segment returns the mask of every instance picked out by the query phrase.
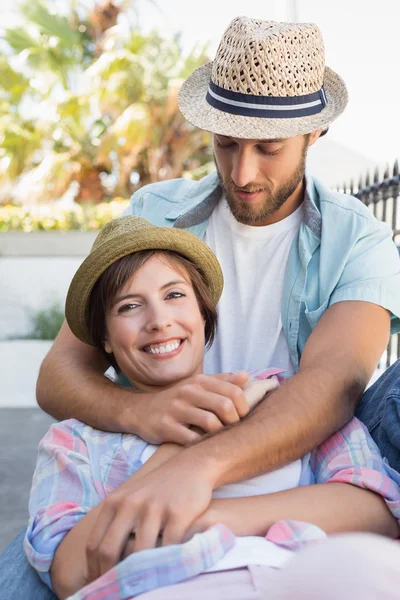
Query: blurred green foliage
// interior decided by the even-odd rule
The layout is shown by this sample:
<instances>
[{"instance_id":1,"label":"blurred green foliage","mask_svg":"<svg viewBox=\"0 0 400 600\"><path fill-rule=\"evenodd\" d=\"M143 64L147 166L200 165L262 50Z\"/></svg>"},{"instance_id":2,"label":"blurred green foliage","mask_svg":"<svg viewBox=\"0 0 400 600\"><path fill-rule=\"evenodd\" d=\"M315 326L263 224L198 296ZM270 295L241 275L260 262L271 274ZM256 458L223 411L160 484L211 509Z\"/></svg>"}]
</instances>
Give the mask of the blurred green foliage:
<instances>
[{"instance_id":1,"label":"blurred green foliage","mask_svg":"<svg viewBox=\"0 0 400 600\"><path fill-rule=\"evenodd\" d=\"M58 302L54 302L46 308L31 314L31 330L21 338L23 339L44 340L54 340L58 334L65 318L64 310L63 310Z\"/></svg>"},{"instance_id":2,"label":"blurred green foliage","mask_svg":"<svg viewBox=\"0 0 400 600\"><path fill-rule=\"evenodd\" d=\"M5 30L0 46L0 203L28 204L47 203L62 197L77 184L76 201L80 203L108 201L115 196L129 197L137 188L148 183L180 176L195 177L212 163L209 134L190 126L179 112L177 98L181 83L194 69L208 60L206 46L196 44L187 56L182 53L179 34L168 40L155 31L144 34L137 25L136 2L120 2L116 0L24 0L19 4L20 24Z\"/></svg>"},{"instance_id":3,"label":"blurred green foliage","mask_svg":"<svg viewBox=\"0 0 400 600\"><path fill-rule=\"evenodd\" d=\"M15 231L33 232L38 231L64 231L73 230L94 231L100 229L109 221L120 216L128 204L128 200L116 199L108 203L77 205L72 208L64 208L52 205L42 205L30 208L8 205L0 207L0 232Z\"/></svg>"}]
</instances>

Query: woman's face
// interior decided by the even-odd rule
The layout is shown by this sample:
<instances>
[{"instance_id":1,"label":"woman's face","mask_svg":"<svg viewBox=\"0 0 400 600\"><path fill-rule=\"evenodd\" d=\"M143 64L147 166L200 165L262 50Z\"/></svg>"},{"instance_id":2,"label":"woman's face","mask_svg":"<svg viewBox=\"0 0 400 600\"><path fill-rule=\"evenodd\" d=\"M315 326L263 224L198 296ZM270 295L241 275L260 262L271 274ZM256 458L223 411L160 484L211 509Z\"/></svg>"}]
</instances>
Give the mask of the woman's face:
<instances>
[{"instance_id":1,"label":"woman's face","mask_svg":"<svg viewBox=\"0 0 400 600\"><path fill-rule=\"evenodd\" d=\"M105 351L113 354L119 366L137 390L147 391L156 386L166 387L186 378L202 372L205 339L204 334L204 323L193 288L187 275L174 267L167 257L154 255L144 264L118 292L113 304L106 315L106 334Z\"/></svg>"}]
</instances>

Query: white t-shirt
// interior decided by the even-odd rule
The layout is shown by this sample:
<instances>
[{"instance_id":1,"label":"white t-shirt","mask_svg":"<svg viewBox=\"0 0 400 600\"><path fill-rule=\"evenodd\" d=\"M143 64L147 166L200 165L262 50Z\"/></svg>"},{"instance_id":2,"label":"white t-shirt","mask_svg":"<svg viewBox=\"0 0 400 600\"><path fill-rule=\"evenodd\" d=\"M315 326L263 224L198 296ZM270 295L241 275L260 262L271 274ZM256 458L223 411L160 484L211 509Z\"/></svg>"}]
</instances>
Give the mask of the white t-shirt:
<instances>
[{"instance_id":1,"label":"white t-shirt","mask_svg":"<svg viewBox=\"0 0 400 600\"><path fill-rule=\"evenodd\" d=\"M221 265L224 277L224 289L218 307L219 322L218 329L212 348L207 351L205 358L204 373L232 372L239 370L254 370L276 367L286 370L285 376L290 376L295 373L282 327L281 306L285 270L290 249L303 217L303 205L285 219L273 224L259 227L244 225L236 221L230 211L225 198L222 198L211 215L206 232L205 241L216 255Z\"/></svg>"},{"instance_id":2,"label":"white t-shirt","mask_svg":"<svg viewBox=\"0 0 400 600\"><path fill-rule=\"evenodd\" d=\"M224 289L218 308L219 322L216 338L212 347L206 354L204 372L213 373L240 370L262 370L272 366L284 369L287 376L293 375L294 370L282 329L281 304L285 269L290 249L303 217L302 205L286 219L268 226L258 227L242 225L234 219L223 197L213 212L207 228L205 240L220 261L225 280ZM230 570L252 564L266 565L280 569L291 557L293 552L279 547L263 538L246 536L237 538L235 546L208 571ZM300 482L302 461L298 460L273 472L240 482L225 485L213 491L213 498L243 497L271 493L297 487ZM148 445L140 459L145 462L158 447Z\"/></svg>"}]
</instances>

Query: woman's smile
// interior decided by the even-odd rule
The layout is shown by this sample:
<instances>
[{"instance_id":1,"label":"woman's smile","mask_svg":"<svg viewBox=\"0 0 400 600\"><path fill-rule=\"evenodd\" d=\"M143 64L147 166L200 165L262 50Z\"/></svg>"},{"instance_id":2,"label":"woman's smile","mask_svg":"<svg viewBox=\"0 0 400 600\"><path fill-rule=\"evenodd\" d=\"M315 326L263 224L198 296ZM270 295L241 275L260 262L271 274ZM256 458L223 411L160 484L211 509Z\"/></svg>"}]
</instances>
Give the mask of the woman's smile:
<instances>
[{"instance_id":1,"label":"woman's smile","mask_svg":"<svg viewBox=\"0 0 400 600\"><path fill-rule=\"evenodd\" d=\"M153 358L160 359L167 359L176 356L180 352L185 341L184 339L175 338L164 341L159 342L155 342L141 349L148 354Z\"/></svg>"},{"instance_id":2,"label":"woman's smile","mask_svg":"<svg viewBox=\"0 0 400 600\"><path fill-rule=\"evenodd\" d=\"M151 388L167 386L202 372L205 341L204 322L193 287L187 274L180 269L164 256L155 255L147 260L133 275L119 291L118 295L106 316L106 332L105 351L113 354L119 366L137 390L147 391Z\"/></svg>"}]
</instances>

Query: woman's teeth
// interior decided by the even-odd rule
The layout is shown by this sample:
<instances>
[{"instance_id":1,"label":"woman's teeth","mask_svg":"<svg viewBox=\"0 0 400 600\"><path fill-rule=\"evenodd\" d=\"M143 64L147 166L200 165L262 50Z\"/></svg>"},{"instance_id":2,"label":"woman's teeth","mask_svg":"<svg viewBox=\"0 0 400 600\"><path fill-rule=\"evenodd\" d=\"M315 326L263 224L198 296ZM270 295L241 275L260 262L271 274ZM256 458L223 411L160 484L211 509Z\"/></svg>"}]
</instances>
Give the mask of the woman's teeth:
<instances>
[{"instance_id":1,"label":"woman's teeth","mask_svg":"<svg viewBox=\"0 0 400 600\"><path fill-rule=\"evenodd\" d=\"M179 347L181 342L180 340L176 340L176 341L165 343L167 344L161 344L149 346L145 348L145 352L152 354L162 354L169 353L175 350Z\"/></svg>"}]
</instances>

